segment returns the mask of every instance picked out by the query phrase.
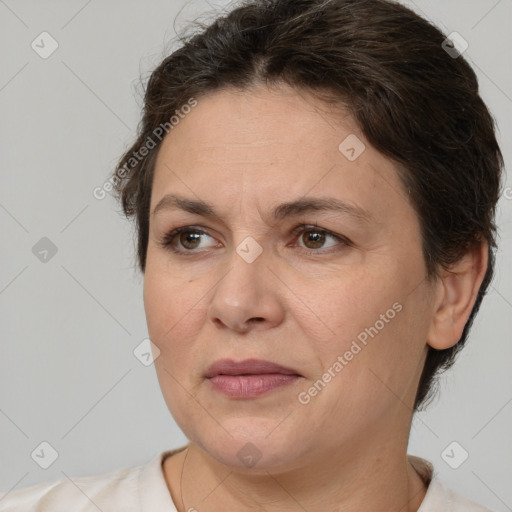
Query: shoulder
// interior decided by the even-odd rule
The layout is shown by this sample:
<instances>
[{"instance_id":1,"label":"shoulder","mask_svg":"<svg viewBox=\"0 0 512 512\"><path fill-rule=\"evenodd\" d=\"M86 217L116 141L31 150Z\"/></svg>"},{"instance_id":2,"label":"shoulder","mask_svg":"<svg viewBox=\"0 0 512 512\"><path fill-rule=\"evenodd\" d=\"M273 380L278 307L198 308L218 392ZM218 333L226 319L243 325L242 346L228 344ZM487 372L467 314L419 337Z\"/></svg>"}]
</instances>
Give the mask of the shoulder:
<instances>
[{"instance_id":1,"label":"shoulder","mask_svg":"<svg viewBox=\"0 0 512 512\"><path fill-rule=\"evenodd\" d=\"M491 512L489 509L470 500L464 496L454 491L448 487L441 481L435 478L431 483L425 501L417 512L426 512L442 510L448 512Z\"/></svg>"},{"instance_id":2,"label":"shoulder","mask_svg":"<svg viewBox=\"0 0 512 512\"><path fill-rule=\"evenodd\" d=\"M491 512L490 510L472 501L449 488L438 477L434 471L433 465L427 460L414 456L408 455L408 460L413 466L428 486L423 502L417 512Z\"/></svg>"},{"instance_id":3,"label":"shoulder","mask_svg":"<svg viewBox=\"0 0 512 512\"><path fill-rule=\"evenodd\" d=\"M86 512L102 510L122 510L126 512L140 510L140 500L139 489L142 476L148 477L157 474L158 464L163 454L159 454L148 464L119 469L96 475L80 477L64 478L51 482L46 482L27 487L0 493L0 512L70 512Z\"/></svg>"}]
</instances>

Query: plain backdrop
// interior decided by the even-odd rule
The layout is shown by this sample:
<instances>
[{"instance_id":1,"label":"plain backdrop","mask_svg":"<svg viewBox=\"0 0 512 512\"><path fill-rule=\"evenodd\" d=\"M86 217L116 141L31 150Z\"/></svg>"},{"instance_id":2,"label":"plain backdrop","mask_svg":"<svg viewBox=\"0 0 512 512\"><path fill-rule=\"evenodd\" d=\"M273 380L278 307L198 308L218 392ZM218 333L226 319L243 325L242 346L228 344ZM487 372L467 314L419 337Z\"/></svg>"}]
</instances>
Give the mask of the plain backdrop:
<instances>
[{"instance_id":1,"label":"plain backdrop","mask_svg":"<svg viewBox=\"0 0 512 512\"><path fill-rule=\"evenodd\" d=\"M187 440L173 420L162 397L153 366L145 366L133 353L147 336L142 297L142 276L136 271L132 224L121 216L113 198L95 199L93 189L104 184L120 155L134 139L140 112L143 80L173 47L174 34L199 15L226 6L229 2L94 0L0 0L0 36L3 50L0 72L1 180L0 195L1 255L0 278L0 490L4 491L60 478L94 474L145 463L160 451L182 446ZM454 489L498 512L512 510L512 319L512 180L508 176L498 215L500 234L496 276L473 327L469 342L452 370L442 378L439 398L413 421L409 452L431 460L440 476ZM420 0L403 2L438 25L447 35L456 30L470 44L465 55L478 74L482 95L496 119L506 163L512 162L512 0ZM46 470L42 468L36 456L43 449L59 456ZM467 452L468 458L456 470L446 463L446 449L459 458ZM59 47L49 56L44 56L56 43Z\"/></svg>"}]
</instances>

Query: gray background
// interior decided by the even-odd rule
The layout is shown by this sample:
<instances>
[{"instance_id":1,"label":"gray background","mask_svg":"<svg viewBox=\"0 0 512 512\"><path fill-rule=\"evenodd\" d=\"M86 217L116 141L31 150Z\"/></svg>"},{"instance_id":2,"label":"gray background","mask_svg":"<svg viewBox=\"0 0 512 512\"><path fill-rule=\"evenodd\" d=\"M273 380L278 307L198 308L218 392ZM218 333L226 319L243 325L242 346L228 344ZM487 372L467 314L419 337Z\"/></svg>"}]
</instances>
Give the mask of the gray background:
<instances>
[{"instance_id":1,"label":"gray background","mask_svg":"<svg viewBox=\"0 0 512 512\"><path fill-rule=\"evenodd\" d=\"M136 272L132 226L122 218L112 197L97 201L91 191L104 183L120 155L134 139L141 103L139 76L145 79L172 46L169 42L188 20L229 2L139 1L112 1L0 0L0 34L3 49L0 76L1 133L2 145L0 203L1 241L0 294L0 491L68 477L101 473L146 462L158 452L183 445L187 440L171 418L160 391L153 366L145 366L132 353L147 335L142 298L142 277ZM456 490L496 511L512 510L512 380L510 371L512 322L512 180L508 177L506 193L500 202L498 218L501 234L496 276L474 326L470 341L453 369L442 379L440 399L414 420L409 452L431 460L442 478ZM470 43L465 55L478 73L483 97L496 118L506 162L511 163L512 131L512 0L420 0L404 2L439 25L448 34L456 30ZM43 30L49 32L60 47L44 60L30 46ZM455 440L470 456L458 469L452 469L440 454ZM47 469L42 469L30 456L45 441L55 448L59 458ZM57 247L57 254L42 263L32 251L33 246L45 236ZM460 459L461 448L449 453Z\"/></svg>"}]
</instances>

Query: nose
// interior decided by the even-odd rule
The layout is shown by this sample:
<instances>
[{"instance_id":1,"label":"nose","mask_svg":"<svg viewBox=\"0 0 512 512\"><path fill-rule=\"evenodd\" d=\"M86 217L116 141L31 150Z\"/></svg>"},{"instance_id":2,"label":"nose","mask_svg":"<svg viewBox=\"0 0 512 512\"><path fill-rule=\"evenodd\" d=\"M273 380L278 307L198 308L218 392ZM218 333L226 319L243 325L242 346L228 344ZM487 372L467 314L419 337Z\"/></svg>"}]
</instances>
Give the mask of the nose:
<instances>
[{"instance_id":1,"label":"nose","mask_svg":"<svg viewBox=\"0 0 512 512\"><path fill-rule=\"evenodd\" d=\"M272 264L265 250L252 262L248 262L233 249L231 257L227 263L226 270L216 286L209 306L208 315L211 322L221 329L229 329L243 334L251 329L264 330L280 325L284 317L283 297L281 295L282 283L271 270Z\"/></svg>"}]
</instances>

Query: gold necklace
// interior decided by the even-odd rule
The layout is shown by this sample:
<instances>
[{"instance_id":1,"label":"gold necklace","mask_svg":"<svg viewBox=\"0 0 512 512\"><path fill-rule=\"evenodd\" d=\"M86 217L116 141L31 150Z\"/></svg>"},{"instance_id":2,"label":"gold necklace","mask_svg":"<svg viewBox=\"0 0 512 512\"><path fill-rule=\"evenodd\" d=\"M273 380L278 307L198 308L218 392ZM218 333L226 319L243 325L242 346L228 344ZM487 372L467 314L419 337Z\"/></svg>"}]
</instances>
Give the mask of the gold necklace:
<instances>
[{"instance_id":1,"label":"gold necklace","mask_svg":"<svg viewBox=\"0 0 512 512\"><path fill-rule=\"evenodd\" d=\"M182 479L183 481L183 475L186 458L188 457L188 451L189 447L187 446L185 450L186 453L182 465L180 476L180 497L182 506L182 510L185 511L185 507L183 497L183 485Z\"/></svg>"}]
</instances>

